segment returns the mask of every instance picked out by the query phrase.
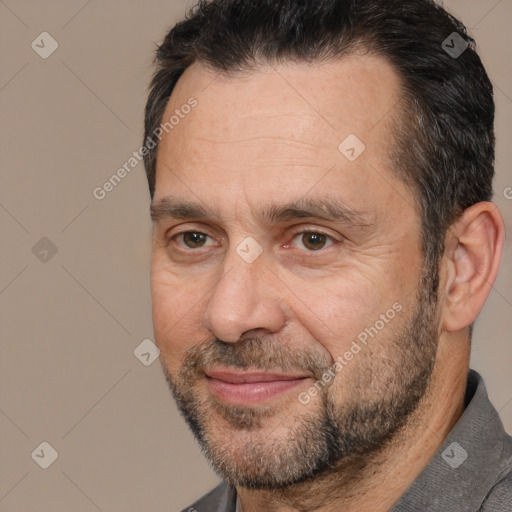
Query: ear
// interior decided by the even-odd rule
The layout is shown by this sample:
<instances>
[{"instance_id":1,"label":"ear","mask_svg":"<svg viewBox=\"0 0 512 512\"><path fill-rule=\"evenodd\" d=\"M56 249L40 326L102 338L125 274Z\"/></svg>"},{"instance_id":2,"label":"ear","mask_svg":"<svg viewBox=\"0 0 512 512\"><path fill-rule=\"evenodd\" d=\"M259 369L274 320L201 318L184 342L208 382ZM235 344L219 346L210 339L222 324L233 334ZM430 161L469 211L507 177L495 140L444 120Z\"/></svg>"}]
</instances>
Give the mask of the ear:
<instances>
[{"instance_id":1,"label":"ear","mask_svg":"<svg viewBox=\"0 0 512 512\"><path fill-rule=\"evenodd\" d=\"M496 205L489 202L480 202L466 209L461 218L452 225L447 234L445 254L442 261L443 269L446 281L443 285L444 296L443 327L444 331L453 332L458 331L471 325L481 311L495 281L499 269L505 238L505 228L503 219Z\"/></svg>"}]
</instances>

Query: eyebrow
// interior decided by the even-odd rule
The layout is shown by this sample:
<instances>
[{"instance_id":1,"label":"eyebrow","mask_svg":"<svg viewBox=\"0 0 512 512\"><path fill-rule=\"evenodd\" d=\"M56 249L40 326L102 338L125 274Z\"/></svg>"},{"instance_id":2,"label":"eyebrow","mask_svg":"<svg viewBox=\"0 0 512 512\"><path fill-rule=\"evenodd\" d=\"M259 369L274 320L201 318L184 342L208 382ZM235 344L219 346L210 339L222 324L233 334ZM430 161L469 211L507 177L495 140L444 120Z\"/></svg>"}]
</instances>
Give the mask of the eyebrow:
<instances>
[{"instance_id":1,"label":"eyebrow","mask_svg":"<svg viewBox=\"0 0 512 512\"><path fill-rule=\"evenodd\" d=\"M291 220L311 218L325 220L360 227L370 227L374 221L374 216L368 213L358 211L337 199L327 197L319 198L310 198L302 197L280 205L271 205L261 208L254 213L257 220L262 224L273 225ZM220 220L220 216L208 206L197 202L185 201L176 197L168 196L150 204L150 215L154 224L164 219L169 218L184 220Z\"/></svg>"}]
</instances>

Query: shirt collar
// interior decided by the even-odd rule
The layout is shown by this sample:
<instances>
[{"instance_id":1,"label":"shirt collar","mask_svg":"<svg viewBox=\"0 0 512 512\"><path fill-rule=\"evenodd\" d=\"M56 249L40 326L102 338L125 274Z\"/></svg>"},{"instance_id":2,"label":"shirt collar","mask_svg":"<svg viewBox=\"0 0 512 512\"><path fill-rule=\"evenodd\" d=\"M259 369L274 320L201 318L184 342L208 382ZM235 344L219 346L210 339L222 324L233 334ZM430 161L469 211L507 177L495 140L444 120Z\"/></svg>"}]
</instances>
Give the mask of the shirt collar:
<instances>
[{"instance_id":1,"label":"shirt collar","mask_svg":"<svg viewBox=\"0 0 512 512\"><path fill-rule=\"evenodd\" d=\"M465 401L467 405L462 415L443 443L439 450L419 476L390 511L393 512L407 512L411 510L422 510L422 512L436 512L440 510L461 511L479 510L488 492L496 481L503 458L504 445L510 439L504 429L498 413L489 400L483 378L475 371L470 369L468 376Z\"/></svg>"},{"instance_id":2,"label":"shirt collar","mask_svg":"<svg viewBox=\"0 0 512 512\"><path fill-rule=\"evenodd\" d=\"M237 493L236 503L236 507L235 512L243 512L243 509L240 500L239 496Z\"/></svg>"}]
</instances>

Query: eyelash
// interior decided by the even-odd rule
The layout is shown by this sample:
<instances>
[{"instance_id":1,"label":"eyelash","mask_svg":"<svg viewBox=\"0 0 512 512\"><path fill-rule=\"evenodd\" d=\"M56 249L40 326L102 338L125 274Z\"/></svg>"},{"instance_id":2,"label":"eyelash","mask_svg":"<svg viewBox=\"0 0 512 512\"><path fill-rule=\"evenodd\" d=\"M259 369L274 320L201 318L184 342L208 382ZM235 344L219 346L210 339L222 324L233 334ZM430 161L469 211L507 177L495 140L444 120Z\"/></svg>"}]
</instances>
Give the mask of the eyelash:
<instances>
[{"instance_id":1,"label":"eyelash","mask_svg":"<svg viewBox=\"0 0 512 512\"><path fill-rule=\"evenodd\" d=\"M324 236L333 243L317 250L309 250L305 249L306 252L314 254L319 254L333 245L338 241L331 235L322 231L316 230L303 230L297 232L293 234L291 240L293 241L297 236L307 234L315 234ZM199 234L207 236L208 238L212 238L207 234L203 232L194 230L187 230L175 234L169 238L167 245L186 234L191 233ZM179 246L181 251L190 252L198 252L199 250L204 248L204 246L196 249L190 248L184 248ZM287 246L287 247L291 245L291 241Z\"/></svg>"}]
</instances>

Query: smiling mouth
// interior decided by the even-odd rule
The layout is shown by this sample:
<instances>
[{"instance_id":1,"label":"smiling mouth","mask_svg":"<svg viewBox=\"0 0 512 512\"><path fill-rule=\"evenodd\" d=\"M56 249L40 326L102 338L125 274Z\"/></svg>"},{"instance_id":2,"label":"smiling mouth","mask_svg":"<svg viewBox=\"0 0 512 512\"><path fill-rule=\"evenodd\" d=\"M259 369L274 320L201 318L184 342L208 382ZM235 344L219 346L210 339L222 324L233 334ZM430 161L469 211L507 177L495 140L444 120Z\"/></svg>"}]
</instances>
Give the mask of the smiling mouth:
<instances>
[{"instance_id":1,"label":"smiling mouth","mask_svg":"<svg viewBox=\"0 0 512 512\"><path fill-rule=\"evenodd\" d=\"M224 402L234 405L252 405L266 402L284 394L301 385L307 380L314 378L308 374L289 374L277 372L243 370L236 368L218 368L205 371L208 388L214 396Z\"/></svg>"}]
</instances>

